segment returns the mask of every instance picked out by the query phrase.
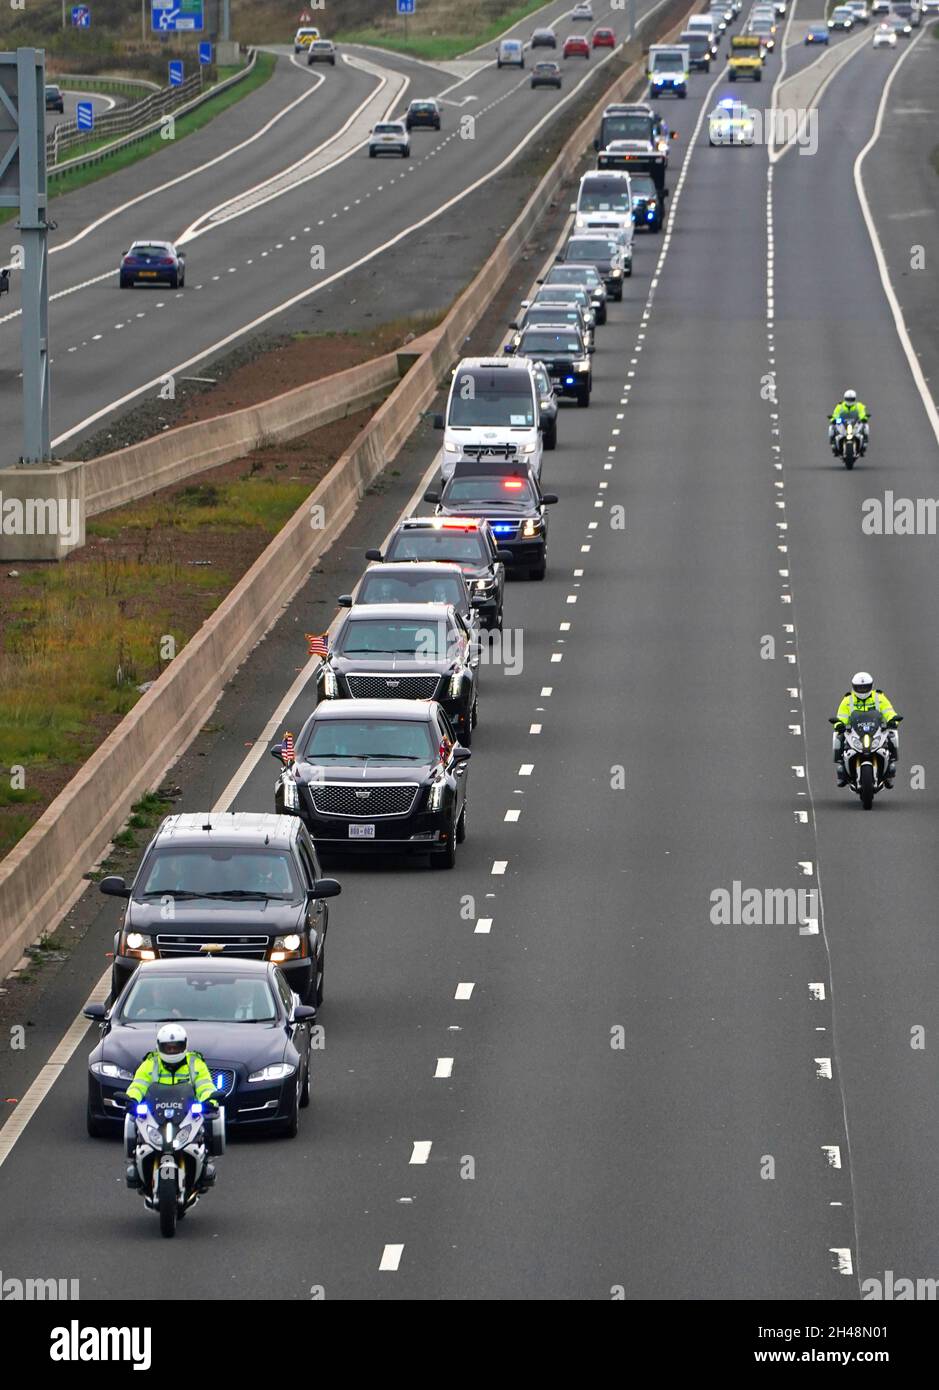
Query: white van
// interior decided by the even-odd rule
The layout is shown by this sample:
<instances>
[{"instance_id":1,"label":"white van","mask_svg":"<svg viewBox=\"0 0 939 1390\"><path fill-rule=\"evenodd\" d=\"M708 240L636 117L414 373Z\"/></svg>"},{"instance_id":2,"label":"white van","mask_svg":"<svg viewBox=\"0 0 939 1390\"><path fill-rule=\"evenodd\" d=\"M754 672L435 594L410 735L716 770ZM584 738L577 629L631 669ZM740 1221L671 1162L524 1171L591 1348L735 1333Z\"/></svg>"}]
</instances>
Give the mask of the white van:
<instances>
[{"instance_id":1,"label":"white van","mask_svg":"<svg viewBox=\"0 0 939 1390\"><path fill-rule=\"evenodd\" d=\"M622 234L624 247L632 248L634 220L630 178L628 172L613 170L589 171L581 179L576 200L570 209L575 213L574 226L576 232L604 229L613 226Z\"/></svg>"},{"instance_id":2,"label":"white van","mask_svg":"<svg viewBox=\"0 0 939 1390\"><path fill-rule=\"evenodd\" d=\"M504 358L464 358L454 370L445 415L435 417L434 426L445 431L440 471L444 480L448 479L460 459L494 457L513 459L530 467L536 478L541 478L542 454L537 386L531 362L526 357L513 357L508 360Z\"/></svg>"}]
</instances>

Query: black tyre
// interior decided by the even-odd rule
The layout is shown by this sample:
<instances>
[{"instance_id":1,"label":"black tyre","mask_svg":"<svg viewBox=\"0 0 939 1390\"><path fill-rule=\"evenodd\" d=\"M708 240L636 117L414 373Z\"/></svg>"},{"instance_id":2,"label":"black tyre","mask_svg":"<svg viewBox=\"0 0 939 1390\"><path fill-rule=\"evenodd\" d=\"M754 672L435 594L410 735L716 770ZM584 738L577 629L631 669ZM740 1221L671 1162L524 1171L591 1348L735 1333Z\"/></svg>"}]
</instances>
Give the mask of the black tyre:
<instances>
[{"instance_id":1,"label":"black tyre","mask_svg":"<svg viewBox=\"0 0 939 1390\"><path fill-rule=\"evenodd\" d=\"M584 388L579 388L577 395L577 404L579 408L584 408L589 407L590 401L590 390L588 386Z\"/></svg>"},{"instance_id":2,"label":"black tyre","mask_svg":"<svg viewBox=\"0 0 939 1390\"><path fill-rule=\"evenodd\" d=\"M172 1238L176 1233L177 1215L177 1193L175 1181L160 1180L158 1191L158 1206L161 1236Z\"/></svg>"},{"instance_id":3,"label":"black tyre","mask_svg":"<svg viewBox=\"0 0 939 1390\"><path fill-rule=\"evenodd\" d=\"M301 1108L308 1108L311 1102L311 1082L309 1061L308 1061L299 1099L299 1104Z\"/></svg>"},{"instance_id":4,"label":"black tyre","mask_svg":"<svg viewBox=\"0 0 939 1390\"><path fill-rule=\"evenodd\" d=\"M178 273L173 275L169 282L171 288L175 290L179 288L179 277Z\"/></svg>"},{"instance_id":5,"label":"black tyre","mask_svg":"<svg viewBox=\"0 0 939 1390\"><path fill-rule=\"evenodd\" d=\"M370 148L368 152L370 158L375 158L376 154L375 150Z\"/></svg>"},{"instance_id":6,"label":"black tyre","mask_svg":"<svg viewBox=\"0 0 939 1390\"><path fill-rule=\"evenodd\" d=\"M732 82L736 81L736 74L732 69L728 75L728 81ZM759 80L759 75L757 75L757 80Z\"/></svg>"},{"instance_id":7,"label":"black tyre","mask_svg":"<svg viewBox=\"0 0 939 1390\"><path fill-rule=\"evenodd\" d=\"M540 565L529 570L529 576L532 581L544 581L546 574L546 562L543 561Z\"/></svg>"},{"instance_id":8,"label":"black tyre","mask_svg":"<svg viewBox=\"0 0 939 1390\"><path fill-rule=\"evenodd\" d=\"M464 747L471 747L473 723L472 709L466 711L465 715L459 720L459 740Z\"/></svg>"},{"instance_id":9,"label":"black tyre","mask_svg":"<svg viewBox=\"0 0 939 1390\"><path fill-rule=\"evenodd\" d=\"M299 1113L302 1090L299 1073L293 1093L289 1114L280 1127L280 1132L286 1137L292 1138L296 1137L299 1131Z\"/></svg>"},{"instance_id":10,"label":"black tyre","mask_svg":"<svg viewBox=\"0 0 939 1390\"><path fill-rule=\"evenodd\" d=\"M322 1004L324 999L325 979L325 942L321 950L318 972L316 961L313 965L313 982L310 1002L318 1009Z\"/></svg>"},{"instance_id":11,"label":"black tyre","mask_svg":"<svg viewBox=\"0 0 939 1390\"><path fill-rule=\"evenodd\" d=\"M757 72L755 75L755 82L761 82L762 78L761 72Z\"/></svg>"},{"instance_id":12,"label":"black tyre","mask_svg":"<svg viewBox=\"0 0 939 1390\"><path fill-rule=\"evenodd\" d=\"M555 449L557 444L557 424L556 419L543 431L542 438L543 448L547 451L551 451Z\"/></svg>"},{"instance_id":13,"label":"black tyre","mask_svg":"<svg viewBox=\"0 0 939 1390\"><path fill-rule=\"evenodd\" d=\"M111 1134L112 1130L108 1123L100 1120L95 1117L89 1102L86 1108L86 1129L89 1136L93 1138L104 1138Z\"/></svg>"},{"instance_id":14,"label":"black tyre","mask_svg":"<svg viewBox=\"0 0 939 1390\"><path fill-rule=\"evenodd\" d=\"M451 825L448 831L445 848L441 851L434 852L430 857L431 868L438 870L449 870L454 868L456 860L456 852L455 848L456 838L455 826Z\"/></svg>"},{"instance_id":15,"label":"black tyre","mask_svg":"<svg viewBox=\"0 0 939 1390\"><path fill-rule=\"evenodd\" d=\"M844 465L847 470L852 470L853 468L856 456L856 450L853 441L845 441L842 452Z\"/></svg>"},{"instance_id":16,"label":"black tyre","mask_svg":"<svg viewBox=\"0 0 939 1390\"><path fill-rule=\"evenodd\" d=\"M119 289L126 289L131 288L131 281L123 276L119 276Z\"/></svg>"},{"instance_id":17,"label":"black tyre","mask_svg":"<svg viewBox=\"0 0 939 1390\"><path fill-rule=\"evenodd\" d=\"M478 724L478 693L474 700L471 715L471 725L474 730Z\"/></svg>"},{"instance_id":18,"label":"black tyre","mask_svg":"<svg viewBox=\"0 0 939 1390\"><path fill-rule=\"evenodd\" d=\"M466 802L464 799L464 804L456 828L456 842L462 844L466 838L466 819L467 811Z\"/></svg>"},{"instance_id":19,"label":"black tyre","mask_svg":"<svg viewBox=\"0 0 939 1390\"><path fill-rule=\"evenodd\" d=\"M859 789L862 806L866 810L872 809L874 797L874 776L873 767L869 764L864 764L860 769Z\"/></svg>"}]
</instances>

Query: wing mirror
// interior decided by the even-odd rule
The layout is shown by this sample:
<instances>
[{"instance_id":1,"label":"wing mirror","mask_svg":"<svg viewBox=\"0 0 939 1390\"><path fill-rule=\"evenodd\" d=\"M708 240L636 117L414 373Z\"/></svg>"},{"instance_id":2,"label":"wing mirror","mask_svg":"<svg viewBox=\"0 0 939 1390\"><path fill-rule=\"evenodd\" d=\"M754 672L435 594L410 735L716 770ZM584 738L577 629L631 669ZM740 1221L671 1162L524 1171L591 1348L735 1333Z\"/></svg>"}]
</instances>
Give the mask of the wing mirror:
<instances>
[{"instance_id":1,"label":"wing mirror","mask_svg":"<svg viewBox=\"0 0 939 1390\"><path fill-rule=\"evenodd\" d=\"M353 599L351 594L341 594L338 599L338 604L340 607L349 608L353 607Z\"/></svg>"},{"instance_id":2,"label":"wing mirror","mask_svg":"<svg viewBox=\"0 0 939 1390\"><path fill-rule=\"evenodd\" d=\"M499 547L496 553L497 559L505 563L511 562L514 558L514 552L508 549Z\"/></svg>"},{"instance_id":3,"label":"wing mirror","mask_svg":"<svg viewBox=\"0 0 939 1390\"><path fill-rule=\"evenodd\" d=\"M469 760L472 755L471 750L460 745L456 744L451 751L451 759L455 762L465 762Z\"/></svg>"},{"instance_id":4,"label":"wing mirror","mask_svg":"<svg viewBox=\"0 0 939 1390\"><path fill-rule=\"evenodd\" d=\"M316 880L314 887L308 895L315 900L339 896L342 890L340 884L337 880L330 878L322 878Z\"/></svg>"},{"instance_id":5,"label":"wing mirror","mask_svg":"<svg viewBox=\"0 0 939 1390\"><path fill-rule=\"evenodd\" d=\"M102 1022L106 1019L108 1010L105 1005L100 1003L88 1003L83 1010L83 1016L93 1021Z\"/></svg>"},{"instance_id":6,"label":"wing mirror","mask_svg":"<svg viewBox=\"0 0 939 1390\"><path fill-rule=\"evenodd\" d=\"M556 494L543 494L540 501L545 505L550 505L555 504L560 500Z\"/></svg>"},{"instance_id":7,"label":"wing mirror","mask_svg":"<svg viewBox=\"0 0 939 1390\"><path fill-rule=\"evenodd\" d=\"M440 499L440 495L439 491L432 489L428 489L423 495L423 501L430 503L439 503Z\"/></svg>"},{"instance_id":8,"label":"wing mirror","mask_svg":"<svg viewBox=\"0 0 939 1390\"><path fill-rule=\"evenodd\" d=\"M372 548L365 551L365 558L370 561L382 561L383 557L381 550Z\"/></svg>"},{"instance_id":9,"label":"wing mirror","mask_svg":"<svg viewBox=\"0 0 939 1390\"><path fill-rule=\"evenodd\" d=\"M129 899L132 891L127 886L123 877L111 875L104 878L98 883L99 891L106 895Z\"/></svg>"},{"instance_id":10,"label":"wing mirror","mask_svg":"<svg viewBox=\"0 0 939 1390\"><path fill-rule=\"evenodd\" d=\"M317 1011L315 1007L308 1005L299 1004L294 1007L292 1021L296 1023L308 1022L312 1023L317 1017Z\"/></svg>"},{"instance_id":11,"label":"wing mirror","mask_svg":"<svg viewBox=\"0 0 939 1390\"><path fill-rule=\"evenodd\" d=\"M442 413L435 413L432 418L432 426L434 430L443 431L445 427L444 417Z\"/></svg>"}]
</instances>

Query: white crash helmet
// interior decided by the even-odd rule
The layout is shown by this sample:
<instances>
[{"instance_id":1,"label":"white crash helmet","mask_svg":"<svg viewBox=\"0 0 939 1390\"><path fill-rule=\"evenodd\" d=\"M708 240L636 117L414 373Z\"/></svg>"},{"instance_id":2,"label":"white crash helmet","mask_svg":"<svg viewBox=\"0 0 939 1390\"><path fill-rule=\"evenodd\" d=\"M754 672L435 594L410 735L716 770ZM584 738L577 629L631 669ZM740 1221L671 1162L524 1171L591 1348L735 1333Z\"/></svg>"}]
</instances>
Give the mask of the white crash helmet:
<instances>
[{"instance_id":1,"label":"white crash helmet","mask_svg":"<svg viewBox=\"0 0 939 1390\"><path fill-rule=\"evenodd\" d=\"M852 679L851 683L854 694L860 698L866 699L871 696L873 689L873 678L871 674L866 672L856 672Z\"/></svg>"},{"instance_id":2,"label":"white crash helmet","mask_svg":"<svg viewBox=\"0 0 939 1390\"><path fill-rule=\"evenodd\" d=\"M160 1058L165 1065L172 1067L179 1066L187 1050L188 1039L186 1029L179 1023L169 1023L163 1025L158 1031L156 1040Z\"/></svg>"},{"instance_id":3,"label":"white crash helmet","mask_svg":"<svg viewBox=\"0 0 939 1390\"><path fill-rule=\"evenodd\" d=\"M844 402L852 404L857 402L857 392L854 390L849 388L844 391L843 398Z\"/></svg>"}]
</instances>

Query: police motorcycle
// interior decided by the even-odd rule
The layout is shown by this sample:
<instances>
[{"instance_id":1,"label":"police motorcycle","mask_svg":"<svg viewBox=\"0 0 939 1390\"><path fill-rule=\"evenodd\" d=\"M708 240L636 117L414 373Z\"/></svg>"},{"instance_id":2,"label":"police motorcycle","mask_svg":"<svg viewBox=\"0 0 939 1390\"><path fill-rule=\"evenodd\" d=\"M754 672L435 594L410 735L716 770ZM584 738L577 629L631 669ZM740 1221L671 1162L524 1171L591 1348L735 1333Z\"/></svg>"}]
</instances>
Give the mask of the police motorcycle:
<instances>
[{"instance_id":1,"label":"police motorcycle","mask_svg":"<svg viewBox=\"0 0 939 1390\"><path fill-rule=\"evenodd\" d=\"M163 1237L174 1237L177 1223L196 1205L201 1195L215 1182L215 1168L209 1159L224 1154L226 1142L224 1108L215 1111L209 1104L197 1100L192 1085L187 1083L170 1085L151 1084L143 1101L131 1104L125 1117L124 1132L125 1151L128 1159L127 1186L143 1195L146 1207L158 1213Z\"/></svg>"},{"instance_id":2,"label":"police motorcycle","mask_svg":"<svg viewBox=\"0 0 939 1390\"><path fill-rule=\"evenodd\" d=\"M891 758L896 756L895 740L891 737L892 731L903 719L899 714L887 722L880 712L874 709L853 711L846 725L832 716L830 721L839 733L843 730L842 763L851 789L858 794L864 810L871 810L875 793L884 790L886 771Z\"/></svg>"},{"instance_id":3,"label":"police motorcycle","mask_svg":"<svg viewBox=\"0 0 939 1390\"><path fill-rule=\"evenodd\" d=\"M851 470L856 460L866 452L868 439L865 424L860 419L857 411L845 411L835 421L834 446L846 469Z\"/></svg>"}]
</instances>

